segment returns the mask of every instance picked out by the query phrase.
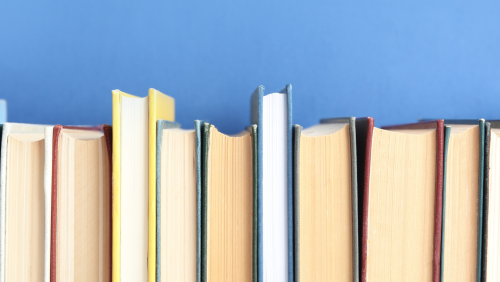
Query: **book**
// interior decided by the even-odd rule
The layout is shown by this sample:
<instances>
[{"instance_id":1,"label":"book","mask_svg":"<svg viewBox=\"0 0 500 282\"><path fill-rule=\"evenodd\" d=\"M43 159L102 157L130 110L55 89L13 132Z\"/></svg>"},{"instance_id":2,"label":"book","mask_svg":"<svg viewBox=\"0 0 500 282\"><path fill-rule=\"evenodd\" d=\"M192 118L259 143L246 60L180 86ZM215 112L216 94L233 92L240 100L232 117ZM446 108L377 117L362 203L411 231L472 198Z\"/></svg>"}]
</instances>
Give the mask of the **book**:
<instances>
[{"instance_id":1,"label":"book","mask_svg":"<svg viewBox=\"0 0 500 282\"><path fill-rule=\"evenodd\" d=\"M0 99L0 124L3 124L7 122L7 101L4 99Z\"/></svg>"},{"instance_id":2,"label":"book","mask_svg":"<svg viewBox=\"0 0 500 282\"><path fill-rule=\"evenodd\" d=\"M264 86L259 86L253 93L251 99L251 124L257 124L258 136L258 195L257 199L258 203L258 281L294 281L293 254L293 178L292 143L292 85L287 85L281 92L264 95Z\"/></svg>"},{"instance_id":3,"label":"book","mask_svg":"<svg viewBox=\"0 0 500 282\"><path fill-rule=\"evenodd\" d=\"M444 161L443 210L441 273L441 281L473 280L480 281L481 276L483 205L484 161L485 120L445 120Z\"/></svg>"},{"instance_id":4,"label":"book","mask_svg":"<svg viewBox=\"0 0 500 282\"><path fill-rule=\"evenodd\" d=\"M147 281L154 282L156 278L156 139L156 124L158 119L174 121L174 99L151 88L148 96L143 98L131 95L118 90L113 90L113 225L113 281Z\"/></svg>"},{"instance_id":5,"label":"book","mask_svg":"<svg viewBox=\"0 0 500 282\"><path fill-rule=\"evenodd\" d=\"M45 240L44 245L44 273L43 282L50 282L50 271L51 237L51 209L52 205L51 201L52 193L52 164L53 130L54 126L44 126L44 165L43 180L45 220L44 231Z\"/></svg>"},{"instance_id":6,"label":"book","mask_svg":"<svg viewBox=\"0 0 500 282\"><path fill-rule=\"evenodd\" d=\"M499 256L498 247L499 226L500 188L499 177L500 165L499 161L500 157L500 149L499 145L500 135L500 120L488 120L485 124L484 172L483 213L483 229L481 281L496 281L500 278L497 268Z\"/></svg>"},{"instance_id":7,"label":"book","mask_svg":"<svg viewBox=\"0 0 500 282\"><path fill-rule=\"evenodd\" d=\"M245 131L233 136L229 136L219 132L214 126L208 123L203 123L202 212L202 281L253 281L256 277L255 260L256 248L254 239L256 224L255 215L256 203L254 199L257 187L254 183L256 178L255 171L256 163L255 153L257 138L256 126L251 126L250 131Z\"/></svg>"},{"instance_id":8,"label":"book","mask_svg":"<svg viewBox=\"0 0 500 282\"><path fill-rule=\"evenodd\" d=\"M157 281L200 281L201 275L198 265L201 258L201 222L197 219L201 219L201 163L201 137L201 123L196 121L194 130L181 129L179 124L158 119L157 124L157 238Z\"/></svg>"},{"instance_id":9,"label":"book","mask_svg":"<svg viewBox=\"0 0 500 282\"><path fill-rule=\"evenodd\" d=\"M1 149L0 214L0 281L15 281L43 279L44 273L44 205L43 182L44 142L43 126L29 124L5 123L2 128Z\"/></svg>"},{"instance_id":10,"label":"book","mask_svg":"<svg viewBox=\"0 0 500 282\"><path fill-rule=\"evenodd\" d=\"M358 205L356 135L355 118L323 119L320 124L304 129L299 125L294 125L294 201L295 281L359 281Z\"/></svg>"},{"instance_id":11,"label":"book","mask_svg":"<svg viewBox=\"0 0 500 282\"><path fill-rule=\"evenodd\" d=\"M358 119L357 127L357 136L364 138L366 143L364 161L358 164L358 168L364 167L363 217L361 257L361 281L402 281L409 277L421 281L428 280L439 281L441 226L441 200L443 188L443 165L444 131L443 120L387 127L380 129L374 127L374 120L370 118ZM358 142L358 148L363 145Z\"/></svg>"},{"instance_id":12,"label":"book","mask_svg":"<svg viewBox=\"0 0 500 282\"><path fill-rule=\"evenodd\" d=\"M56 125L53 129L52 152L51 224L50 277L51 282L62 281L111 281L111 141L111 128L105 125L101 127L81 127Z\"/></svg>"}]
</instances>

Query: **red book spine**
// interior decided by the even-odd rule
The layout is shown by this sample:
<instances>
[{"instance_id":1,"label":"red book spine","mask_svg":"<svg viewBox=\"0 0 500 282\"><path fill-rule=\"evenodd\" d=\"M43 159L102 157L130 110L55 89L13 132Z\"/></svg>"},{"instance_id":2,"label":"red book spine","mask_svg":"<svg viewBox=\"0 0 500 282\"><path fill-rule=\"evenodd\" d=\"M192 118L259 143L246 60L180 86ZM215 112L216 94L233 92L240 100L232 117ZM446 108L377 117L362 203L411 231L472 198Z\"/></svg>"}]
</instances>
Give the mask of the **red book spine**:
<instances>
[{"instance_id":1,"label":"red book spine","mask_svg":"<svg viewBox=\"0 0 500 282\"><path fill-rule=\"evenodd\" d=\"M442 225L442 207L443 199L444 155L444 120L437 120L437 144L436 157L437 161L436 184L435 206L434 235L434 245L433 268L433 282L440 282L440 269L441 247Z\"/></svg>"},{"instance_id":2,"label":"red book spine","mask_svg":"<svg viewBox=\"0 0 500 282\"><path fill-rule=\"evenodd\" d=\"M368 225L368 217L369 195L369 184L371 163L371 159L372 141L374 125L374 119L368 116L367 121L367 135L365 163L364 183L363 210L363 216L362 220L363 224L362 228L361 263L361 281L366 282L367 278L367 247Z\"/></svg>"},{"instance_id":3,"label":"red book spine","mask_svg":"<svg viewBox=\"0 0 500 282\"><path fill-rule=\"evenodd\" d=\"M58 145L60 132L64 127L64 129L85 130L101 130L101 127L83 127L67 126L55 125L53 132L52 162L52 184L51 207L51 226L50 267L50 282L56 282L56 241L57 213L57 173Z\"/></svg>"}]
</instances>

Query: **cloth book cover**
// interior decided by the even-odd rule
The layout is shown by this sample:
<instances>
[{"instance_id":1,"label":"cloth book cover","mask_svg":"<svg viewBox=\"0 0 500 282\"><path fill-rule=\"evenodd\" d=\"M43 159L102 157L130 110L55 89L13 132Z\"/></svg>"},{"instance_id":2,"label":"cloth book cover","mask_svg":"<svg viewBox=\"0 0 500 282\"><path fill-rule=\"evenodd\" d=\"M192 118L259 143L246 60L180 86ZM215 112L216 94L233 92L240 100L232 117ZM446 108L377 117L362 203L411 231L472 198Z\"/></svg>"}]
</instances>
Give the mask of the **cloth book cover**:
<instances>
[{"instance_id":1,"label":"cloth book cover","mask_svg":"<svg viewBox=\"0 0 500 282\"><path fill-rule=\"evenodd\" d=\"M57 236L56 232L57 228L57 211L58 177L58 163L57 159L58 155L58 146L59 136L62 129L87 130L102 130L105 138L108 151L108 157L111 161L112 151L111 145L112 143L112 131L110 126L106 125L93 127L73 126L65 126L57 125L53 128L52 147L52 161L51 168L52 166L51 179L51 201L50 236L51 240L50 251L50 281L56 282L56 244Z\"/></svg>"},{"instance_id":2,"label":"cloth book cover","mask_svg":"<svg viewBox=\"0 0 500 282\"><path fill-rule=\"evenodd\" d=\"M323 119L319 122L322 124L331 123L347 123L349 127L351 155L351 180L352 202L352 224L353 228L352 232L353 236L353 281L359 281L359 226L358 203L358 183L357 170L356 121L356 117L342 117L340 118L333 118ZM302 127L298 125L295 125L294 130L294 195L295 199L294 204L294 208L297 212L299 205L298 197L299 185L298 173L300 168L298 164L299 154L300 139ZM298 262L298 254L300 250L299 242L296 233L295 236L295 275L298 280L298 274L300 271L300 266ZM298 229L298 218L296 212L294 216L295 222L295 228Z\"/></svg>"},{"instance_id":3,"label":"cloth book cover","mask_svg":"<svg viewBox=\"0 0 500 282\"><path fill-rule=\"evenodd\" d=\"M0 211L0 282L4 282L6 278L5 275L6 271L5 267L6 259L6 203L7 166L8 136L12 133L39 133L44 134L44 125L40 125L13 123L4 123L2 129L1 141L0 162Z\"/></svg>"},{"instance_id":4,"label":"cloth book cover","mask_svg":"<svg viewBox=\"0 0 500 282\"><path fill-rule=\"evenodd\" d=\"M251 97L251 124L257 124L258 145L257 158L257 180L258 190L257 195L258 217L258 241L257 245L258 259L257 265L258 273L258 281L264 281L263 256L264 256L263 245L263 177L263 137L264 132L263 121L263 110L264 86L259 86L254 92ZM288 230L288 281L294 281L294 252L293 247L294 243L293 238L293 164L292 155L293 154L292 141L293 138L292 133L292 85L288 84L279 93L287 94L287 156L287 210L288 218L287 222Z\"/></svg>"},{"instance_id":5,"label":"cloth book cover","mask_svg":"<svg viewBox=\"0 0 500 282\"><path fill-rule=\"evenodd\" d=\"M358 153L357 151L358 161L358 182L362 183L363 189L360 189L360 195L359 197L362 217L361 242L361 270L360 277L362 282L367 281L368 227L368 216L370 185L371 155L374 125L374 119L370 117L366 118L357 119L356 124L356 134ZM386 127L383 129L436 129L436 195L435 216L434 221L433 272L432 271L433 281L439 281L440 273L442 213L442 205L444 166L444 127L443 120L429 121L418 123Z\"/></svg>"},{"instance_id":6,"label":"cloth book cover","mask_svg":"<svg viewBox=\"0 0 500 282\"><path fill-rule=\"evenodd\" d=\"M154 89L149 89L149 116L148 120L149 132L149 194L149 216L148 277L148 281L153 282L156 280L156 183L156 126L159 119L170 121L174 121L175 117L175 102L173 98L162 93ZM137 96L131 95L118 90L113 90L113 132L113 158L112 165L113 169L112 176L113 182L112 186L113 196L113 237L112 272L113 281L120 281L120 227L121 201L120 197L121 153L121 129L120 125L121 115L121 97L138 98Z\"/></svg>"},{"instance_id":7,"label":"cloth book cover","mask_svg":"<svg viewBox=\"0 0 500 282\"><path fill-rule=\"evenodd\" d=\"M455 120L444 120L445 125L450 124L451 125L456 124L475 125L479 125L479 152L478 195L477 229L477 246L476 269L476 281L481 281L482 265L482 253L483 245L482 247L483 231L483 207L484 197L483 197L485 178L484 170L485 158L485 119L475 120ZM451 127L445 126L444 131L444 168L445 166L443 177L443 203L445 203L446 195L446 167L448 155L448 148L451 131ZM445 245L444 241L446 216L445 209L445 204L443 204L442 223L442 235L443 241L441 245L441 268L440 279L443 279L444 258L443 257Z\"/></svg>"}]
</instances>

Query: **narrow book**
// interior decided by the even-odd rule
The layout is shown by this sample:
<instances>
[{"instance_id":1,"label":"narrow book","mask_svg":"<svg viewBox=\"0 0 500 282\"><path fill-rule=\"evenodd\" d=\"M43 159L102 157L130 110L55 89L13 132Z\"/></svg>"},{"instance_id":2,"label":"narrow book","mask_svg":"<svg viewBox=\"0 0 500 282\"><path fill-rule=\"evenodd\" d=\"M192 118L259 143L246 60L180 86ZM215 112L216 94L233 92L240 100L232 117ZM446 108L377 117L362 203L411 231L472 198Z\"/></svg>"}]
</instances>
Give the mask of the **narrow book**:
<instances>
[{"instance_id":1,"label":"narrow book","mask_svg":"<svg viewBox=\"0 0 500 282\"><path fill-rule=\"evenodd\" d=\"M0 281L44 281L44 257L45 237L44 230L45 224L43 179L44 159L44 126L27 124L7 123L3 125L1 146L0 223L1 230Z\"/></svg>"},{"instance_id":2,"label":"narrow book","mask_svg":"<svg viewBox=\"0 0 500 282\"><path fill-rule=\"evenodd\" d=\"M202 281L253 281L256 276L254 265L255 251L254 231L256 222L254 217L256 205L254 201L255 193L255 173L256 125L252 126L250 131L245 131L233 136L229 136L221 133L212 125L204 122L202 198Z\"/></svg>"},{"instance_id":3,"label":"narrow book","mask_svg":"<svg viewBox=\"0 0 500 282\"><path fill-rule=\"evenodd\" d=\"M149 96L141 98L116 90L112 91L113 95L113 234L113 281L147 281L154 282L156 278L156 156L156 124L158 119L174 121L174 99L154 89L150 89Z\"/></svg>"},{"instance_id":4,"label":"narrow book","mask_svg":"<svg viewBox=\"0 0 500 282\"><path fill-rule=\"evenodd\" d=\"M292 141L292 85L287 85L281 92L264 95L264 86L259 86L253 93L251 99L251 123L257 124L258 136L258 281L294 281L293 254L293 178Z\"/></svg>"},{"instance_id":5,"label":"narrow book","mask_svg":"<svg viewBox=\"0 0 500 282\"><path fill-rule=\"evenodd\" d=\"M500 277L498 266L500 262L500 245L498 241L500 234L500 120L490 120L485 123L485 147L484 151L485 159L484 177L483 224L482 261L482 276L481 281L498 281Z\"/></svg>"},{"instance_id":6,"label":"narrow book","mask_svg":"<svg viewBox=\"0 0 500 282\"><path fill-rule=\"evenodd\" d=\"M441 267L441 281L458 281L462 280L481 281L482 224L483 220L483 200L485 121L481 120L445 120L444 169L443 210L443 232Z\"/></svg>"},{"instance_id":7,"label":"narrow book","mask_svg":"<svg viewBox=\"0 0 500 282\"><path fill-rule=\"evenodd\" d=\"M321 124L304 129L299 125L294 125L294 210L295 232L294 236L295 244L295 281L359 281L358 205L356 135L355 118L336 118L322 120Z\"/></svg>"},{"instance_id":8,"label":"narrow book","mask_svg":"<svg viewBox=\"0 0 500 282\"><path fill-rule=\"evenodd\" d=\"M43 176L44 201L45 219L45 228L44 232L45 236L44 249L44 282L50 282L50 271L51 237L51 222L52 182L52 163L53 141L53 130L54 126L44 126L44 169Z\"/></svg>"},{"instance_id":9,"label":"narrow book","mask_svg":"<svg viewBox=\"0 0 500 282\"><path fill-rule=\"evenodd\" d=\"M364 179L361 281L404 281L410 277L417 281L439 281L442 206L444 129L443 120L387 127L383 129L375 128L373 118L358 119L357 135L364 138L366 143L364 163L359 163L357 167L364 167Z\"/></svg>"},{"instance_id":10,"label":"narrow book","mask_svg":"<svg viewBox=\"0 0 500 282\"><path fill-rule=\"evenodd\" d=\"M201 256L201 121L195 121L195 129L180 129L179 124L158 119L157 126L157 234L157 281L200 281L202 275L199 266Z\"/></svg>"}]
</instances>

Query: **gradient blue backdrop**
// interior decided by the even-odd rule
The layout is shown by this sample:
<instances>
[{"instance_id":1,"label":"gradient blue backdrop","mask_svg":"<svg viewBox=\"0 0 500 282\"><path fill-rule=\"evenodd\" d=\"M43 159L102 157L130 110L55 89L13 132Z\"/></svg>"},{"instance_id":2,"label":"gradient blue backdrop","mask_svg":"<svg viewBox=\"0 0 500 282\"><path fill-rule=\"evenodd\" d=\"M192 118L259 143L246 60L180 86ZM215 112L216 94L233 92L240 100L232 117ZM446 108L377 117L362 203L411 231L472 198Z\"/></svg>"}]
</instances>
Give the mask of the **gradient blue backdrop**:
<instances>
[{"instance_id":1,"label":"gradient blue backdrop","mask_svg":"<svg viewBox=\"0 0 500 282\"><path fill-rule=\"evenodd\" d=\"M412 122L421 117L474 118L500 118L500 1L483 1L232 1L214 0L208 1L7 1L0 2L0 97L8 100L8 121L53 124L88 124L111 123L111 90L117 88L132 94L144 96L151 86L176 98L176 118L186 127L191 127L194 119L208 119L225 133L236 133L249 123L249 98L254 89L261 84L270 92L278 91L290 82L293 86L293 121L304 126L314 125L321 117L346 116L373 116L377 125Z\"/></svg>"}]
</instances>

